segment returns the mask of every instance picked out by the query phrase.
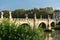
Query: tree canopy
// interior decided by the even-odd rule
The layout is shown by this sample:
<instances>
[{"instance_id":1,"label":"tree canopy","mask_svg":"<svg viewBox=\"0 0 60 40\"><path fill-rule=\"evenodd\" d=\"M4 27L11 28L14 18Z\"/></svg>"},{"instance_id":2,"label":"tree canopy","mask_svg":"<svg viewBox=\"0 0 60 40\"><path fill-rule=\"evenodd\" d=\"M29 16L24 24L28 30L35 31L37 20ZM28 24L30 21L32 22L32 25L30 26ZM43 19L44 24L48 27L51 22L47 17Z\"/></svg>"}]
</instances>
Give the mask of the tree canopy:
<instances>
[{"instance_id":1,"label":"tree canopy","mask_svg":"<svg viewBox=\"0 0 60 40\"><path fill-rule=\"evenodd\" d=\"M29 18L33 18L35 13L38 19L39 17L40 19L41 14L43 18L47 18L49 14L52 18L53 12L53 8L51 7L47 7L45 8L35 8L27 10L23 9L17 9L13 11L12 12L12 17L15 18L25 18L26 17L25 14L29 14L28 15ZM9 10L3 10L4 14L4 17L9 18Z\"/></svg>"}]
</instances>

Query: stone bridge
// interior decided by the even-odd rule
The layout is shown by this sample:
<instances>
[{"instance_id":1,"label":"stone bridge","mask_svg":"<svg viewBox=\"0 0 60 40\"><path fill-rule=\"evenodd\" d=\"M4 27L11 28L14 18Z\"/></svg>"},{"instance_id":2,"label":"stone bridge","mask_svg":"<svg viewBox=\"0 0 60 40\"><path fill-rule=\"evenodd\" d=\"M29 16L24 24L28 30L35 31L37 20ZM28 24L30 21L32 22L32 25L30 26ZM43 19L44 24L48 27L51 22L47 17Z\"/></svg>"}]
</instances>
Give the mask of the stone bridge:
<instances>
[{"instance_id":1,"label":"stone bridge","mask_svg":"<svg viewBox=\"0 0 60 40\"><path fill-rule=\"evenodd\" d=\"M26 24L31 25L29 26L33 28L34 27L38 28L40 26L38 25L44 24L46 26L43 26L47 29L51 29L52 25L57 24L55 23L57 22L53 19L35 19L37 20L31 19L27 19L17 18L16 21L16 23L21 24L19 25ZM14 19L11 20L14 21ZM55 24L53 24L53 23L54 23Z\"/></svg>"},{"instance_id":2,"label":"stone bridge","mask_svg":"<svg viewBox=\"0 0 60 40\"><path fill-rule=\"evenodd\" d=\"M60 19L56 19L56 24L60 24Z\"/></svg>"},{"instance_id":3,"label":"stone bridge","mask_svg":"<svg viewBox=\"0 0 60 40\"><path fill-rule=\"evenodd\" d=\"M26 14L26 18L22 19L24 18L15 18L16 19L16 23L21 24L19 25L26 24L31 25L29 26L33 28L34 27L38 28L40 26L38 25L44 24L46 26L43 26L47 29L51 29L52 25L55 25L56 24L56 20L54 19L49 19L51 18L45 19L41 19L43 18L38 19L36 18L36 14L34 14L34 18L32 19L27 17L29 16ZM10 17L9 15L9 17L11 21L14 21L14 19L13 17L12 19L11 12L9 12ZM1 13L1 19L3 19L3 17L4 13L2 11Z\"/></svg>"}]
</instances>

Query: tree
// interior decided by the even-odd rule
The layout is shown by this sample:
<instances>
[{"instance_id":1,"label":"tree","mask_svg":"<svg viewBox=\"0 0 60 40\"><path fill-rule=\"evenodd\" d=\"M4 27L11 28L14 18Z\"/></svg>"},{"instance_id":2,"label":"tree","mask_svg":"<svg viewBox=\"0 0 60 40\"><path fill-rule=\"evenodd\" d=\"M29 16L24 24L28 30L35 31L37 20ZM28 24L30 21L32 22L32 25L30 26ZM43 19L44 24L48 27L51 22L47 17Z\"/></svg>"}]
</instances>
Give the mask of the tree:
<instances>
[{"instance_id":1,"label":"tree","mask_svg":"<svg viewBox=\"0 0 60 40\"><path fill-rule=\"evenodd\" d=\"M39 12L41 16L42 14L43 18L48 18L48 16L49 14L52 18L53 12L53 8L51 7L48 7L44 8L39 8Z\"/></svg>"},{"instance_id":2,"label":"tree","mask_svg":"<svg viewBox=\"0 0 60 40\"><path fill-rule=\"evenodd\" d=\"M15 16L12 17L17 18L24 18L25 16L25 9L17 9L13 11L13 15Z\"/></svg>"},{"instance_id":3,"label":"tree","mask_svg":"<svg viewBox=\"0 0 60 40\"><path fill-rule=\"evenodd\" d=\"M0 19L1 17L1 11L0 13Z\"/></svg>"},{"instance_id":4,"label":"tree","mask_svg":"<svg viewBox=\"0 0 60 40\"><path fill-rule=\"evenodd\" d=\"M9 10L4 10L1 12L5 13L3 15L3 17L9 18Z\"/></svg>"},{"instance_id":5,"label":"tree","mask_svg":"<svg viewBox=\"0 0 60 40\"><path fill-rule=\"evenodd\" d=\"M23 9L17 9L13 11L12 12L12 17L15 18L25 18L27 16L24 14L28 14L29 19L30 18L34 18L34 14L36 14L36 17L39 18L40 18L40 16L41 14L43 18L48 18L48 16L49 14L51 18L53 14L53 8L51 7L47 7L45 8L38 8L40 9L36 8L27 10ZM3 10L4 14L3 16L7 18L9 18L9 11L7 10Z\"/></svg>"}]
</instances>

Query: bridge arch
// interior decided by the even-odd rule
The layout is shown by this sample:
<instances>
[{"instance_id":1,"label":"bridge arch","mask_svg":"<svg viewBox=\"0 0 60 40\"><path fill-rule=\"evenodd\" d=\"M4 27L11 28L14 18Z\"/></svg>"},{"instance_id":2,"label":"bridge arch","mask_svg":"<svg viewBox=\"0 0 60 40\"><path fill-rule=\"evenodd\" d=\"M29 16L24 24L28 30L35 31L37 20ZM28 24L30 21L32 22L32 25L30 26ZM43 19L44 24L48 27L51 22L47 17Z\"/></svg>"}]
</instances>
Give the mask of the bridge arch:
<instances>
[{"instance_id":1,"label":"bridge arch","mask_svg":"<svg viewBox=\"0 0 60 40\"><path fill-rule=\"evenodd\" d=\"M46 29L46 23L42 22L37 26L42 28L45 29Z\"/></svg>"},{"instance_id":2,"label":"bridge arch","mask_svg":"<svg viewBox=\"0 0 60 40\"><path fill-rule=\"evenodd\" d=\"M57 24L60 25L60 20L59 21L58 19Z\"/></svg>"},{"instance_id":3,"label":"bridge arch","mask_svg":"<svg viewBox=\"0 0 60 40\"><path fill-rule=\"evenodd\" d=\"M60 21L58 23L60 26Z\"/></svg>"},{"instance_id":4,"label":"bridge arch","mask_svg":"<svg viewBox=\"0 0 60 40\"><path fill-rule=\"evenodd\" d=\"M27 30L29 30L31 28L29 24L25 23L21 24L20 26Z\"/></svg>"},{"instance_id":5,"label":"bridge arch","mask_svg":"<svg viewBox=\"0 0 60 40\"><path fill-rule=\"evenodd\" d=\"M55 27L55 22L51 22L50 26L51 24L51 27Z\"/></svg>"},{"instance_id":6,"label":"bridge arch","mask_svg":"<svg viewBox=\"0 0 60 40\"><path fill-rule=\"evenodd\" d=\"M19 26L26 26L30 27L31 26L27 23L24 23Z\"/></svg>"},{"instance_id":7,"label":"bridge arch","mask_svg":"<svg viewBox=\"0 0 60 40\"><path fill-rule=\"evenodd\" d=\"M20 24L18 28L18 30L22 30L24 32L28 32L31 28L29 24L25 23L21 24Z\"/></svg>"}]
</instances>

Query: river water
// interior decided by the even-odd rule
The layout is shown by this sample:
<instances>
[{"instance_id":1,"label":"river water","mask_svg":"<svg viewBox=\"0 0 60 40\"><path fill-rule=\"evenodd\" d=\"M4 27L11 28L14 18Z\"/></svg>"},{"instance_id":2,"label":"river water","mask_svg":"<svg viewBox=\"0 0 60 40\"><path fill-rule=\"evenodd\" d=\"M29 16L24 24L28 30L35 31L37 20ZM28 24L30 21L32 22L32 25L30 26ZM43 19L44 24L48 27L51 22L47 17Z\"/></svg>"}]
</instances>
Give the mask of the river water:
<instances>
[{"instance_id":1,"label":"river water","mask_svg":"<svg viewBox=\"0 0 60 40\"><path fill-rule=\"evenodd\" d=\"M60 30L57 30L53 32L45 32L44 35L44 40L60 40Z\"/></svg>"}]
</instances>

